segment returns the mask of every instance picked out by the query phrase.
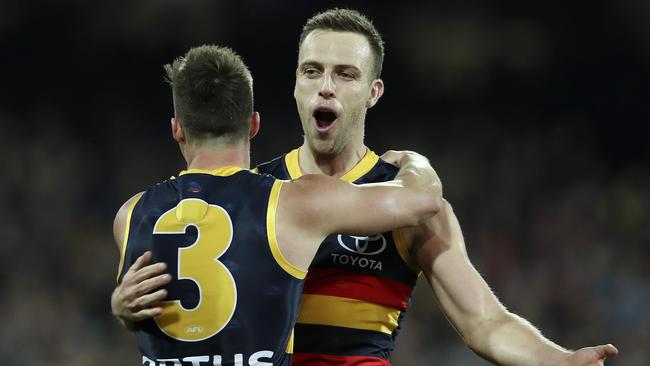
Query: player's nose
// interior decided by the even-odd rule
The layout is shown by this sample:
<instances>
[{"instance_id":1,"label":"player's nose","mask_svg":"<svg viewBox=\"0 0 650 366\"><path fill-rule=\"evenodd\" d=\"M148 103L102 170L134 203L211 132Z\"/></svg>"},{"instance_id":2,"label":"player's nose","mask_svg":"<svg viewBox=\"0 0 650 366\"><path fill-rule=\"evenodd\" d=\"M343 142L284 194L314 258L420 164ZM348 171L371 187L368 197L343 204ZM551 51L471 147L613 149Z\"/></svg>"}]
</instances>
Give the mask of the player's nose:
<instances>
[{"instance_id":1,"label":"player's nose","mask_svg":"<svg viewBox=\"0 0 650 366\"><path fill-rule=\"evenodd\" d=\"M336 97L335 90L335 86L332 78L332 74L326 73L322 79L322 83L320 87L319 94L322 97L327 99Z\"/></svg>"}]
</instances>

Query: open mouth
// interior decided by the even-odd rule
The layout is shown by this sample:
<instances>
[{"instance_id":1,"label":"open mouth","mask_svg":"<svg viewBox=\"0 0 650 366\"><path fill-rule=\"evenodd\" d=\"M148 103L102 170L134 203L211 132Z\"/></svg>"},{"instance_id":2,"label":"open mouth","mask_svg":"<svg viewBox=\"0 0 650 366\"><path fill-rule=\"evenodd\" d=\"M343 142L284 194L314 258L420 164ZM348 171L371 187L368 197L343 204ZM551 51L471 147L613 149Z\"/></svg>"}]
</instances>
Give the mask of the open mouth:
<instances>
[{"instance_id":1,"label":"open mouth","mask_svg":"<svg viewBox=\"0 0 650 366\"><path fill-rule=\"evenodd\" d=\"M336 113L330 110L322 109L318 109L313 114L314 119L315 117L316 125L317 129L322 132L325 132L330 129L333 125L337 118Z\"/></svg>"}]
</instances>

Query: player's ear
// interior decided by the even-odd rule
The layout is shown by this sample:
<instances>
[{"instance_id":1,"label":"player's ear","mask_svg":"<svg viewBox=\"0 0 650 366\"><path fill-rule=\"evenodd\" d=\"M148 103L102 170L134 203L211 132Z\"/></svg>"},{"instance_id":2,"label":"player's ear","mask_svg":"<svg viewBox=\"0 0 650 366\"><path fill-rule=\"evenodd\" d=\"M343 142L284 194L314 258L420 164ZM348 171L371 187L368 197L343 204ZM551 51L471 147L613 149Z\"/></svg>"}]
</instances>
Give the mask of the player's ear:
<instances>
[{"instance_id":1,"label":"player's ear","mask_svg":"<svg viewBox=\"0 0 650 366\"><path fill-rule=\"evenodd\" d=\"M184 144L186 141L186 137L181 123L179 119L178 119L174 117L172 118L171 119L171 126L172 136L175 141L176 141L180 144Z\"/></svg>"},{"instance_id":2,"label":"player's ear","mask_svg":"<svg viewBox=\"0 0 650 366\"><path fill-rule=\"evenodd\" d=\"M384 92L384 84L382 80L380 79L376 79L371 82L370 96L366 102L366 106L368 109L373 107L377 102Z\"/></svg>"},{"instance_id":3,"label":"player's ear","mask_svg":"<svg viewBox=\"0 0 650 366\"><path fill-rule=\"evenodd\" d=\"M249 140L253 138L258 133L260 126L260 116L259 112L254 112L251 118L250 128L249 133Z\"/></svg>"}]
</instances>

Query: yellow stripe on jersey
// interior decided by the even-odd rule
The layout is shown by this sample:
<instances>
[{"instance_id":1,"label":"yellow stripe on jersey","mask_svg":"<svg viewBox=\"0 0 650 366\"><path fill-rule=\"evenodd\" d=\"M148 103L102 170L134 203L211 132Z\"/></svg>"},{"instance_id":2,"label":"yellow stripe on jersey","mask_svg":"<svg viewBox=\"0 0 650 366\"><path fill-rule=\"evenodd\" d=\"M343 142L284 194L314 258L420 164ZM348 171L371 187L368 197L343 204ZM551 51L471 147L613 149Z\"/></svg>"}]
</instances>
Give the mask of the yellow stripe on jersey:
<instances>
[{"instance_id":1,"label":"yellow stripe on jersey","mask_svg":"<svg viewBox=\"0 0 650 366\"><path fill-rule=\"evenodd\" d=\"M259 174L259 170L258 167L256 167L250 171L254 172L252 173Z\"/></svg>"},{"instance_id":2,"label":"yellow stripe on jersey","mask_svg":"<svg viewBox=\"0 0 650 366\"><path fill-rule=\"evenodd\" d=\"M339 178L342 180L351 183L365 175L374 167L379 160L379 157L374 152L367 148L364 156L352 169ZM291 179L297 179L303 175L299 163L299 154L300 148L298 148L293 150L285 155L285 164Z\"/></svg>"},{"instance_id":3,"label":"yellow stripe on jersey","mask_svg":"<svg viewBox=\"0 0 650 366\"><path fill-rule=\"evenodd\" d=\"M401 229L396 229L392 231L392 232L396 248L399 254L402 259L413 272L419 275L422 273L418 265L412 258L409 252L408 247L402 233Z\"/></svg>"},{"instance_id":4,"label":"yellow stripe on jersey","mask_svg":"<svg viewBox=\"0 0 650 366\"><path fill-rule=\"evenodd\" d=\"M285 164L287 168L289 175L291 179L297 179L303 175L299 165L299 148L293 150L285 155Z\"/></svg>"},{"instance_id":5,"label":"yellow stripe on jersey","mask_svg":"<svg viewBox=\"0 0 650 366\"><path fill-rule=\"evenodd\" d=\"M130 207L127 215L126 222L125 230L121 249L120 258L116 280L119 284L119 278L123 268L127 246L131 219L133 211L136 205L143 194L139 194L134 200Z\"/></svg>"},{"instance_id":6,"label":"yellow stripe on jersey","mask_svg":"<svg viewBox=\"0 0 650 366\"><path fill-rule=\"evenodd\" d=\"M288 354L293 354L294 342L294 329L292 329L291 332L285 351Z\"/></svg>"},{"instance_id":7,"label":"yellow stripe on jersey","mask_svg":"<svg viewBox=\"0 0 650 366\"><path fill-rule=\"evenodd\" d=\"M363 158L349 171L340 178L342 180L351 183L355 181L368 173L376 164L379 160L379 156L377 156L374 152L367 148L366 147L366 152Z\"/></svg>"},{"instance_id":8,"label":"yellow stripe on jersey","mask_svg":"<svg viewBox=\"0 0 650 366\"><path fill-rule=\"evenodd\" d=\"M298 279L305 279L307 272L300 269L289 262L285 259L281 252L277 241L276 230L276 215L278 202L283 181L277 179L273 184L269 199L267 213L267 234L270 248L273 256L277 263L289 274Z\"/></svg>"},{"instance_id":9,"label":"yellow stripe on jersey","mask_svg":"<svg viewBox=\"0 0 650 366\"><path fill-rule=\"evenodd\" d=\"M240 171L245 169L240 167L234 166L225 166L215 169L211 170L197 169L192 169L184 170L179 173L179 176L187 174L207 174L215 176L230 176Z\"/></svg>"},{"instance_id":10,"label":"yellow stripe on jersey","mask_svg":"<svg viewBox=\"0 0 650 366\"><path fill-rule=\"evenodd\" d=\"M340 327L375 331L390 334L395 330L398 325L399 310L392 308L359 300L340 297L323 295L306 294L302 296L301 309L297 322L304 324L326 325Z\"/></svg>"}]
</instances>

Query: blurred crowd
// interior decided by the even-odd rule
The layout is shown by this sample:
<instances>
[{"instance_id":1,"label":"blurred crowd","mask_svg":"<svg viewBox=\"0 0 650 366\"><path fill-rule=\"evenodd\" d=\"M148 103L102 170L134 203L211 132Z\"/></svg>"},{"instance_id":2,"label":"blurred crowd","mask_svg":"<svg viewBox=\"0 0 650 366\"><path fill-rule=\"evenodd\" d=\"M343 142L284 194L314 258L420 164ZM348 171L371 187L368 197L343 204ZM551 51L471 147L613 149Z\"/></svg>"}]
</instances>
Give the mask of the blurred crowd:
<instances>
[{"instance_id":1,"label":"blurred crowd","mask_svg":"<svg viewBox=\"0 0 650 366\"><path fill-rule=\"evenodd\" d=\"M112 236L112 220L117 209L131 195L184 169L183 161L168 131L173 110L169 88L163 81L162 66L197 44L214 43L231 46L243 56L255 77L255 103L262 116L262 130L253 143L252 164L261 163L298 146L303 140L292 96L297 42L302 23L316 11L337 5L353 7L369 15L385 38L387 51L384 67L385 95L367 116L366 143L379 154L388 149L413 149L428 156L441 177L446 198L451 202L463 228L470 259L506 306L539 327L546 336L570 349L611 341L622 353L608 365L649 365L650 359L650 154L647 140L650 70L650 2L627 0L582 6L541 2L413 2L409 7L349 1L323 4L253 1L119 1L44 3L37 6L11 0L0 3L0 39L3 79L0 91L0 153L4 173L0 176L1 290L0 364L9 365L122 365L139 363L135 338L110 316L110 300L119 258ZM393 358L394 365L487 365L470 352L442 314L425 280L421 279Z\"/></svg>"}]
</instances>

